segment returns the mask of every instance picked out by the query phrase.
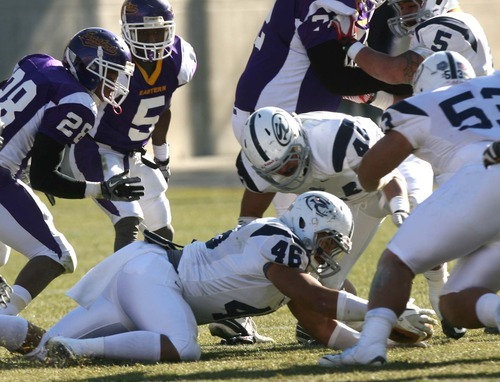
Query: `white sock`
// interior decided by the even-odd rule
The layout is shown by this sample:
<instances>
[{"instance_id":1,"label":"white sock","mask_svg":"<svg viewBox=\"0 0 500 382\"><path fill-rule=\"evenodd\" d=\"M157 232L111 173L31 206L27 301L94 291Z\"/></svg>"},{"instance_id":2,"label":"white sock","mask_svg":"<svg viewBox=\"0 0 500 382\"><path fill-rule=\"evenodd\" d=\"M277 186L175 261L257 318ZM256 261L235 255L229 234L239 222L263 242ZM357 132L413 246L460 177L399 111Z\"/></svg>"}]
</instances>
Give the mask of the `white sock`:
<instances>
[{"instance_id":1,"label":"white sock","mask_svg":"<svg viewBox=\"0 0 500 382\"><path fill-rule=\"evenodd\" d=\"M367 300L361 298L345 291L339 291L337 306L337 319L343 321L363 321L367 311Z\"/></svg>"},{"instance_id":2,"label":"white sock","mask_svg":"<svg viewBox=\"0 0 500 382\"><path fill-rule=\"evenodd\" d=\"M6 315L0 315L0 346L4 347L10 351L14 351L18 349L23 345L27 335L28 329L28 321L21 317Z\"/></svg>"},{"instance_id":3,"label":"white sock","mask_svg":"<svg viewBox=\"0 0 500 382\"><path fill-rule=\"evenodd\" d=\"M161 351L161 334L147 331L134 331L106 337L104 339L104 350L106 358L115 359L145 361L160 361Z\"/></svg>"},{"instance_id":4,"label":"white sock","mask_svg":"<svg viewBox=\"0 0 500 382\"><path fill-rule=\"evenodd\" d=\"M378 344L386 348L388 339L393 327L397 321L397 316L391 309L385 308L376 308L367 312L365 318L365 322L358 345L360 347Z\"/></svg>"},{"instance_id":5,"label":"white sock","mask_svg":"<svg viewBox=\"0 0 500 382\"><path fill-rule=\"evenodd\" d=\"M13 290L10 297L11 301L7 305L6 309L0 309L0 314L16 316L27 307L32 300L30 293L23 287L15 284L12 287Z\"/></svg>"},{"instance_id":6,"label":"white sock","mask_svg":"<svg viewBox=\"0 0 500 382\"><path fill-rule=\"evenodd\" d=\"M429 289L429 299L432 307L436 313L440 320L442 320L442 316L439 310L439 299L440 293L449 276L447 268L447 263L444 263L440 268L435 270L431 270L424 272L424 276L427 281Z\"/></svg>"},{"instance_id":7,"label":"white sock","mask_svg":"<svg viewBox=\"0 0 500 382\"><path fill-rule=\"evenodd\" d=\"M486 327L495 327L498 325L497 320L497 310L500 309L500 296L492 293L486 293L479 298L475 305L476 314L480 322Z\"/></svg>"},{"instance_id":8,"label":"white sock","mask_svg":"<svg viewBox=\"0 0 500 382\"><path fill-rule=\"evenodd\" d=\"M332 333L327 345L329 349L330 348L336 350L344 350L355 345L360 337L360 333L352 329L346 325L340 322L337 322L337 326Z\"/></svg>"}]
</instances>

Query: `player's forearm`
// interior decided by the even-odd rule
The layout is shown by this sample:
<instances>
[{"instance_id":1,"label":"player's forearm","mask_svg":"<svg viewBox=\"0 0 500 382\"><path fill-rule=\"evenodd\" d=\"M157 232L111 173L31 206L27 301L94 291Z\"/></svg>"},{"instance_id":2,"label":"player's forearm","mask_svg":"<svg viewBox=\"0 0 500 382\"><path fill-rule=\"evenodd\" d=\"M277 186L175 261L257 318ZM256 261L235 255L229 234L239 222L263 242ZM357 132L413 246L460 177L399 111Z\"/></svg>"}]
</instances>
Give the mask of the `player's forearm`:
<instances>
[{"instance_id":1,"label":"player's forearm","mask_svg":"<svg viewBox=\"0 0 500 382\"><path fill-rule=\"evenodd\" d=\"M361 50L359 46L354 45L353 50L349 50L348 55L353 58L357 65L370 75L379 80L391 84L411 84L413 76L419 64L423 61L423 57L415 51L410 50L398 56L391 56L384 53L378 52L368 47L363 47Z\"/></svg>"}]
</instances>

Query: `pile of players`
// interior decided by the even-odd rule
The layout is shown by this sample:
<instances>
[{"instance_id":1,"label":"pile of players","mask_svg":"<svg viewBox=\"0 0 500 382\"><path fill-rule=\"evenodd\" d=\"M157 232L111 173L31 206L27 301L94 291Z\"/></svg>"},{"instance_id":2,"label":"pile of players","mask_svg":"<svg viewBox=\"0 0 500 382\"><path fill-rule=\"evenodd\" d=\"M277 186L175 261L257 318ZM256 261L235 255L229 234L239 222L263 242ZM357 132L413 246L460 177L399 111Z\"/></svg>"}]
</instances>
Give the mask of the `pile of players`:
<instances>
[{"instance_id":1,"label":"pile of players","mask_svg":"<svg viewBox=\"0 0 500 382\"><path fill-rule=\"evenodd\" d=\"M320 365L385 364L396 326L423 339L431 335L436 313L446 336L459 339L467 328L500 327L500 263L496 255L498 218L491 207L496 197L494 184L500 155L499 111L494 97L500 93L500 78L494 72L487 39L477 19L461 10L456 0L380 0L304 1L300 6L277 0L260 33L235 92L233 131L242 148L235 165L245 187L237 226L207 242L195 242L181 248L172 243L174 232L166 193L171 172L168 139L173 91L192 80L197 64L193 47L175 33L174 13L168 0L126 0L121 9L122 38L102 28L86 28L71 38L61 60L40 53L24 57L0 88L0 153L1 265L7 263L11 247L29 259L11 286L0 276L0 345L25 357L44 361L90 357L144 361L186 361L200 359L197 325L209 323L209 330L229 343L269 342L273 339L259 334L251 316L271 313L286 304L297 319L297 339L305 343L316 342L344 353L322 356ZM76 252L55 226L49 210L32 190L42 191L50 198L93 198L110 219L115 230L114 253L96 266L67 293L80 305L47 331L18 316L53 279L76 268ZM355 295L346 277L388 215L399 229L380 258L367 301ZM409 50L395 56L369 48L369 22L380 5L396 13L386 21L396 37L411 35ZM409 304L412 279L421 272L428 282L431 311ZM346 101L370 104L383 110L379 126L369 118L337 112ZM262 218L271 201L275 204L277 218ZM361 335L349 323L365 321ZM449 276L446 263L459 259ZM153 158L144 150L150 141ZM145 240L137 240L141 226Z\"/></svg>"}]
</instances>

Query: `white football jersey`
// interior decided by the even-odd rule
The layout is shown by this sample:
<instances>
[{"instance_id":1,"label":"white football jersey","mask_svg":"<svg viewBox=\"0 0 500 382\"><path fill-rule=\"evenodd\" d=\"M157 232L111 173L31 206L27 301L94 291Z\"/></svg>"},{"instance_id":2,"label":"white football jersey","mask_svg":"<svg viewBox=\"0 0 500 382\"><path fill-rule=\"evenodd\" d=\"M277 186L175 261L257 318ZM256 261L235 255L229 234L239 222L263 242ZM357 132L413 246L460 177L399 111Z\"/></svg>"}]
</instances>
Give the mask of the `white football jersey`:
<instances>
[{"instance_id":1,"label":"white football jersey","mask_svg":"<svg viewBox=\"0 0 500 382\"><path fill-rule=\"evenodd\" d=\"M457 52L464 56L471 64L475 71L477 76L489 75L494 72L491 50L485 33L482 27L476 18L470 14L462 12L450 12L445 14L434 17L424 22L416 27L410 41L410 48L421 46L428 48L435 52L447 50Z\"/></svg>"},{"instance_id":2,"label":"white football jersey","mask_svg":"<svg viewBox=\"0 0 500 382\"><path fill-rule=\"evenodd\" d=\"M273 218L262 218L215 237L203 245L189 245L184 248L178 271L183 287L183 296L194 312L198 325L226 318L267 314L276 310L288 302L288 298L281 293L265 276L264 268L267 263L277 263L303 270L307 268L309 261L307 254L295 235L280 220Z\"/></svg>"},{"instance_id":3,"label":"white football jersey","mask_svg":"<svg viewBox=\"0 0 500 382\"><path fill-rule=\"evenodd\" d=\"M404 135L415 149L414 154L432 165L440 183L464 165L474 163L481 163L483 151L489 143L500 139L500 72L496 72L490 76L479 77L451 87L444 87L431 92L425 92L404 100L388 108L384 113L381 120L381 126L385 131L394 130Z\"/></svg>"},{"instance_id":4,"label":"white football jersey","mask_svg":"<svg viewBox=\"0 0 500 382\"><path fill-rule=\"evenodd\" d=\"M363 156L370 147L384 135L378 126L370 118L356 117L341 113L323 111L298 114L300 119L311 150L311 162L304 183L292 191L297 194L312 190L320 190L328 192L346 201L361 201L374 193L365 192L361 187L357 176L353 169L359 166ZM250 190L258 192L275 192L282 191L277 187L270 184L256 174L246 156L241 155L246 172L239 171L242 180Z\"/></svg>"},{"instance_id":5,"label":"white football jersey","mask_svg":"<svg viewBox=\"0 0 500 382\"><path fill-rule=\"evenodd\" d=\"M266 277L264 267L269 263L277 263L304 270L309 266L309 258L299 239L277 218L262 218L219 235L206 242L197 241L185 246L177 270L178 278L158 281L157 287L174 283L193 312L198 325L226 318L267 314L276 310L289 301ZM137 241L121 249L98 264L83 277L67 294L83 307L90 309L93 303L103 295L110 301L116 301L111 295L115 293L127 296L133 293L125 288L115 288L116 280L131 261L135 261L134 266L134 274L144 272L153 260L155 269L162 269L162 264L169 263L166 251L160 246L141 241ZM170 277L166 274L162 277Z\"/></svg>"}]
</instances>

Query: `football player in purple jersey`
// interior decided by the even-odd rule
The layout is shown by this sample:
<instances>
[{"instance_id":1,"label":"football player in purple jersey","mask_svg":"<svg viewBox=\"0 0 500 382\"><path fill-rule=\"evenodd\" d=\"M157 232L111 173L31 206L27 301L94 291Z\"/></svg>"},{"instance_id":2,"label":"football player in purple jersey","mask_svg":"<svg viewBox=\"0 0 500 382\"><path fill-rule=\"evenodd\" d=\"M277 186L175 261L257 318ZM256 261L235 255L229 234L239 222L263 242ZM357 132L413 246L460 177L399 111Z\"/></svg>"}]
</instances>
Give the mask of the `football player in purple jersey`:
<instances>
[{"instance_id":1,"label":"football player in purple jersey","mask_svg":"<svg viewBox=\"0 0 500 382\"><path fill-rule=\"evenodd\" d=\"M127 203L96 198L97 203L110 219L115 229L114 249L117 250L137 239L141 220L153 231L168 239L173 239L173 228L171 224L171 212L169 202L165 194L170 174L169 163L169 148L166 138L171 118L171 102L174 91L189 82L192 78L196 69L196 57L191 45L175 34L175 26L173 10L168 0L126 0L121 7L121 25L123 38L131 50L135 66L127 99L123 103L121 113L116 113L110 105L99 111L96 125L92 132L69 150L69 158L71 169L76 178L91 181L100 181L114 174L129 170L131 175L140 177L145 188L145 195L138 201ZM143 155L146 144L151 140L153 146L154 158L149 159Z\"/></svg>"},{"instance_id":2,"label":"football player in purple jersey","mask_svg":"<svg viewBox=\"0 0 500 382\"><path fill-rule=\"evenodd\" d=\"M105 181L95 182L80 181L61 174L58 169L65 146L77 143L93 127L99 104L108 104L115 109L119 109L128 92L128 83L133 70L130 51L122 39L107 30L96 28L88 28L77 33L66 47L62 62L46 54L35 54L24 57L17 63L10 78L5 81L0 89L1 133L3 144L0 153L0 241L27 257L28 261L17 277L13 286L8 286L2 277L0 285L0 314L17 315L54 279L64 273L73 272L76 266L76 253L63 235L55 228L51 213L32 190L37 190L62 198L73 198L96 197L127 202L138 199L144 192L139 178L128 178L123 174L119 174ZM19 179L31 159L29 174L31 187Z\"/></svg>"},{"instance_id":3,"label":"football player in purple jersey","mask_svg":"<svg viewBox=\"0 0 500 382\"><path fill-rule=\"evenodd\" d=\"M302 113L314 111L337 111L343 96L355 96L381 91L371 104L382 108L393 102L393 94L404 96L411 94L411 87L406 85L389 85L371 77L357 67L346 65L345 54L340 40L354 36L362 40L367 38L370 18L377 7L383 4L385 0L277 0L263 24L255 40L251 54L237 85L234 104L232 125L234 134L240 144L244 124L252 112L263 107L272 106L278 107L290 113ZM243 194L241 212L248 210L247 206L268 203L269 194L257 193L245 190ZM273 200L277 216L281 215L296 196L292 194L277 193ZM253 220L253 216L241 215L240 222Z\"/></svg>"}]
</instances>

